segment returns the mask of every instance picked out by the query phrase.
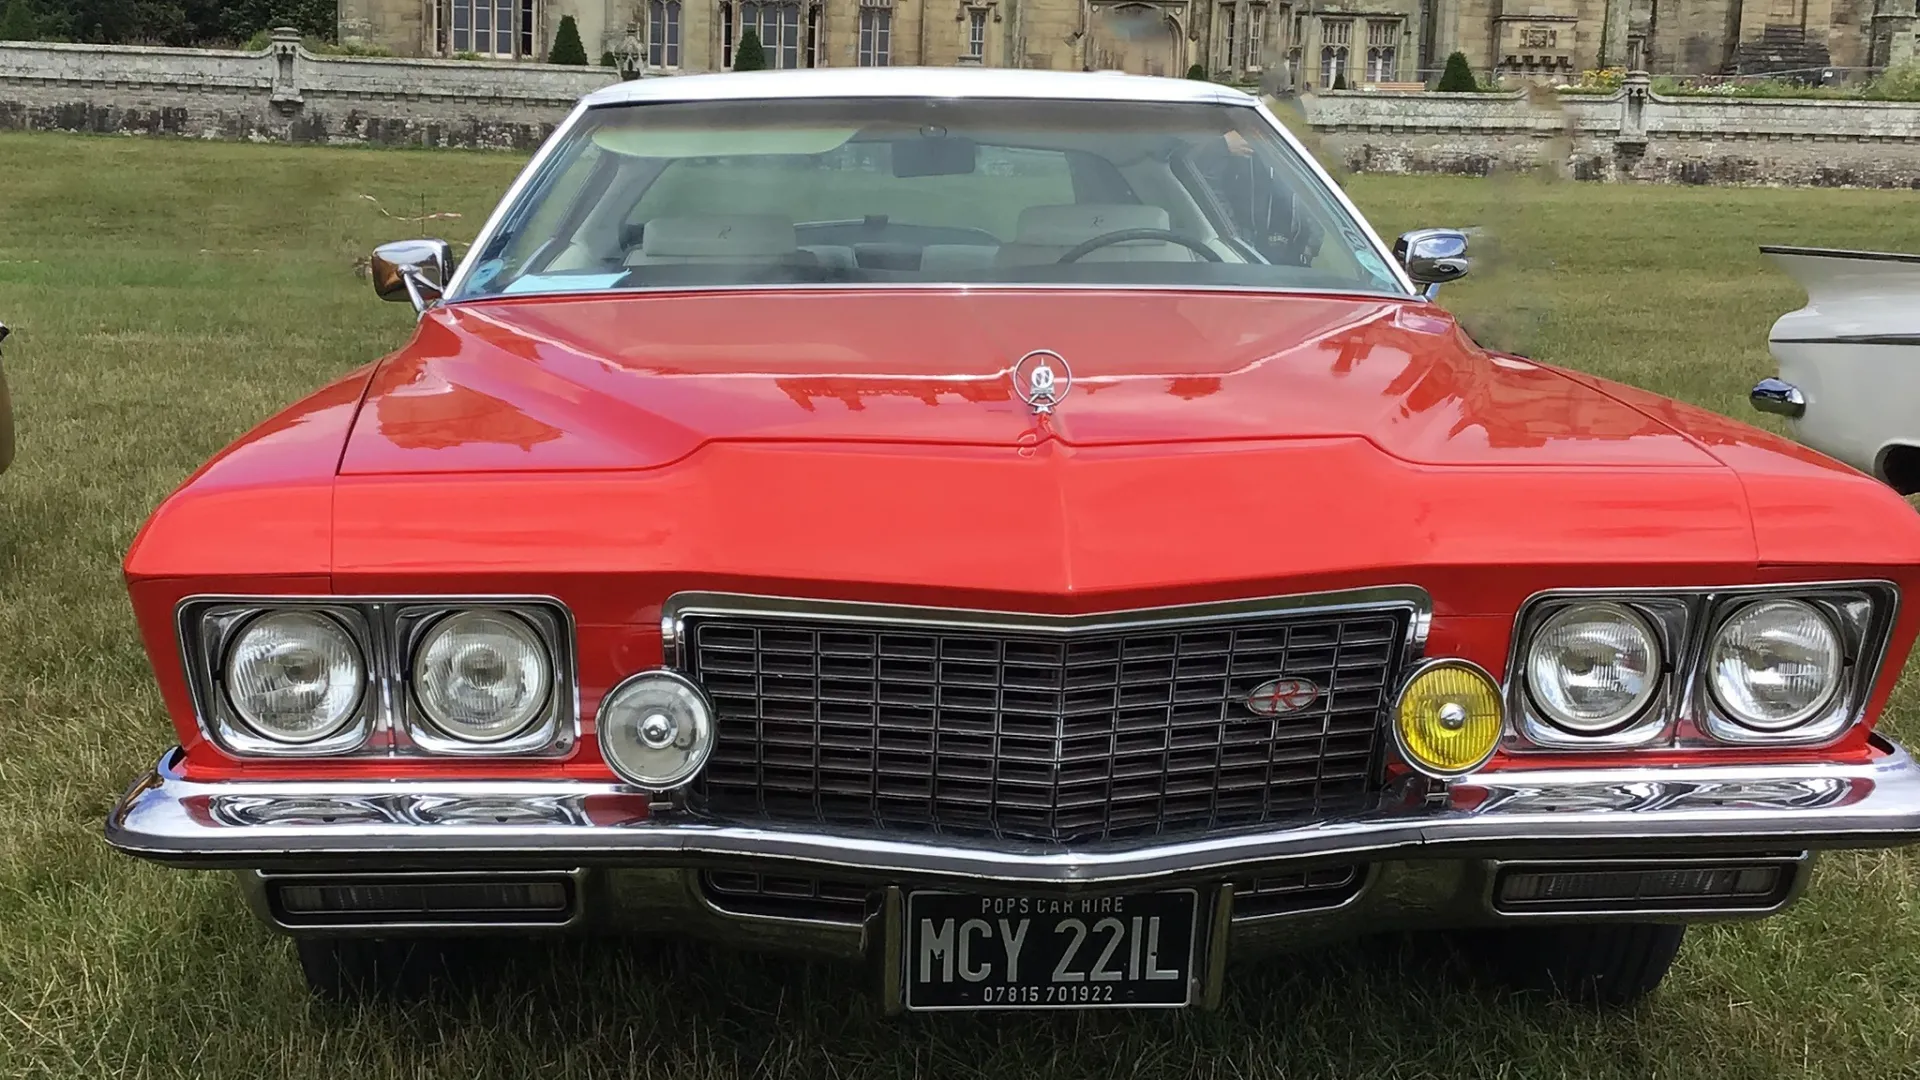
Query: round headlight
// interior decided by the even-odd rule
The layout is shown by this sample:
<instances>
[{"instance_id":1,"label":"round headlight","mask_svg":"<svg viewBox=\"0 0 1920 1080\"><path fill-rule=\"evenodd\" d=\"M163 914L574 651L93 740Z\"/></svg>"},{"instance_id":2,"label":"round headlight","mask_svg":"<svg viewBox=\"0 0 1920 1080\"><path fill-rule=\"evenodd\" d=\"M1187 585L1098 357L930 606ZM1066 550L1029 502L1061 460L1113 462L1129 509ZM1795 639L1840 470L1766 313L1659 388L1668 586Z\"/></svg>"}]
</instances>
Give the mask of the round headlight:
<instances>
[{"instance_id":1,"label":"round headlight","mask_svg":"<svg viewBox=\"0 0 1920 1080\"><path fill-rule=\"evenodd\" d=\"M1499 687L1487 672L1464 660L1433 660L1417 671L1402 690L1393 710L1396 739L1404 757L1421 772L1434 777L1452 777L1474 770L1487 761L1496 749L1503 729L1503 709Z\"/></svg>"},{"instance_id":2,"label":"round headlight","mask_svg":"<svg viewBox=\"0 0 1920 1080\"><path fill-rule=\"evenodd\" d=\"M627 782L650 789L670 789L690 781L705 764L713 748L715 730L712 711L703 693L695 684L674 672L654 671L634 676L616 687L603 702L598 715L598 739L608 765Z\"/></svg>"},{"instance_id":3,"label":"round headlight","mask_svg":"<svg viewBox=\"0 0 1920 1080\"><path fill-rule=\"evenodd\" d=\"M548 654L539 636L519 617L504 611L470 610L446 617L431 628L416 648L412 683L416 702L434 727L449 736L469 743L497 742L517 734L540 715L548 700L553 675Z\"/></svg>"},{"instance_id":4,"label":"round headlight","mask_svg":"<svg viewBox=\"0 0 1920 1080\"><path fill-rule=\"evenodd\" d=\"M313 611L289 610L261 615L248 622L235 638L226 658L222 682L230 704L244 723L262 737L286 744L316 743L338 732L354 719L366 687L366 671L360 649L346 629L328 615Z\"/></svg>"},{"instance_id":5,"label":"round headlight","mask_svg":"<svg viewBox=\"0 0 1920 1080\"><path fill-rule=\"evenodd\" d=\"M1709 687L1715 701L1734 722L1763 731L1779 731L1794 727L1823 713L1837 694L1841 680L1844 650L1833 624L1811 605L1799 600L1777 599L1755 602L1740 609L1717 629L1708 651Z\"/></svg>"},{"instance_id":6,"label":"round headlight","mask_svg":"<svg viewBox=\"0 0 1920 1080\"><path fill-rule=\"evenodd\" d=\"M1641 713L1660 688L1661 654L1657 637L1645 618L1617 603L1595 602L1569 605L1552 615L1533 633L1525 663L1527 686L1533 704L1548 721L1574 734L1598 735L1625 724Z\"/></svg>"}]
</instances>

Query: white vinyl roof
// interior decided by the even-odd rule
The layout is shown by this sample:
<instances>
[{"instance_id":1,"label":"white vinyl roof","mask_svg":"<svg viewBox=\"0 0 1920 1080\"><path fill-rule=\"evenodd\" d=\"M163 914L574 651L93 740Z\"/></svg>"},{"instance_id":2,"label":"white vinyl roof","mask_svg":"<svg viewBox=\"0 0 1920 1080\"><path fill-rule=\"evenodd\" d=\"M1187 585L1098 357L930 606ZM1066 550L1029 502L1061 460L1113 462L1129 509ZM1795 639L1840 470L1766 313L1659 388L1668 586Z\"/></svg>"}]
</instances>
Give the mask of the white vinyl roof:
<instances>
[{"instance_id":1,"label":"white vinyl roof","mask_svg":"<svg viewBox=\"0 0 1920 1080\"><path fill-rule=\"evenodd\" d=\"M727 73L645 78L616 83L584 98L587 106L634 103L850 97L1038 99L1253 105L1256 99L1240 90L1205 81L1104 72L1086 73L964 67L856 67Z\"/></svg>"}]
</instances>

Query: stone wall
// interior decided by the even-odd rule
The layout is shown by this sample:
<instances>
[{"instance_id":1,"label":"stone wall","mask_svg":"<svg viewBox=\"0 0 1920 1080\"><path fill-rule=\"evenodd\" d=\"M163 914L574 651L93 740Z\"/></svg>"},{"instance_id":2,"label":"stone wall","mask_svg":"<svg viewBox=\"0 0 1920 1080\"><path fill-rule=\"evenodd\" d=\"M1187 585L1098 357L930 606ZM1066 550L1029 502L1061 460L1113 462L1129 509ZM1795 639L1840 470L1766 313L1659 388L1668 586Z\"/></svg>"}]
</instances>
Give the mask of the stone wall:
<instances>
[{"instance_id":1,"label":"stone wall","mask_svg":"<svg viewBox=\"0 0 1920 1080\"><path fill-rule=\"evenodd\" d=\"M321 57L304 50L295 34L280 34L264 52L248 52L0 42L0 129L152 134L245 140L530 149L538 145L582 95L618 80L609 69L408 59Z\"/></svg>"},{"instance_id":2,"label":"stone wall","mask_svg":"<svg viewBox=\"0 0 1920 1080\"><path fill-rule=\"evenodd\" d=\"M533 149L580 97L617 79L610 69L429 60L320 57L305 51L293 35L280 35L260 53L0 42L0 129L152 134L267 141ZM1303 99L1304 116L1322 151L1354 171L1484 174L1550 167L1587 180L1920 188L1920 104L1824 100L1667 97L1652 93L1644 74L1611 96L1320 93ZM896 22L896 33L918 27Z\"/></svg>"},{"instance_id":3,"label":"stone wall","mask_svg":"<svg viewBox=\"0 0 1920 1080\"><path fill-rule=\"evenodd\" d=\"M1652 93L1643 74L1611 96L1325 93L1304 100L1304 115L1322 151L1353 171L1473 174L1550 168L1583 180L1920 188L1920 104L1866 101L1668 97Z\"/></svg>"}]
</instances>

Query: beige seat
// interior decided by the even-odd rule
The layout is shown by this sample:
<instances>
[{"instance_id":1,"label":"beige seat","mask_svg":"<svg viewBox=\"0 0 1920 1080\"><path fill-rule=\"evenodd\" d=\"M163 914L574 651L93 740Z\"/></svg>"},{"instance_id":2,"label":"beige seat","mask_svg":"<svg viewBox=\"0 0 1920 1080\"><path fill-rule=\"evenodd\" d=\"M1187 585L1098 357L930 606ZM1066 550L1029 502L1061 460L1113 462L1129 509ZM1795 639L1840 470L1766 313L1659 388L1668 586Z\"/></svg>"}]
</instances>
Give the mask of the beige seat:
<instances>
[{"instance_id":1,"label":"beige seat","mask_svg":"<svg viewBox=\"0 0 1920 1080\"><path fill-rule=\"evenodd\" d=\"M1068 204L1034 206L1021 211L1014 239L1000 248L997 260L1000 265L1032 265L1058 262L1063 255L1088 240L1119 231L1144 228L1169 229L1169 215L1163 207L1140 204ZM1196 261L1200 256L1180 245L1158 240L1138 240L1111 244L1088 253L1078 261Z\"/></svg>"},{"instance_id":2,"label":"beige seat","mask_svg":"<svg viewBox=\"0 0 1920 1080\"><path fill-rule=\"evenodd\" d=\"M790 219L774 214L737 214L654 218L646 223L640 247L625 258L628 266L678 264L747 264L812 265L816 259L798 248L794 224Z\"/></svg>"}]
</instances>

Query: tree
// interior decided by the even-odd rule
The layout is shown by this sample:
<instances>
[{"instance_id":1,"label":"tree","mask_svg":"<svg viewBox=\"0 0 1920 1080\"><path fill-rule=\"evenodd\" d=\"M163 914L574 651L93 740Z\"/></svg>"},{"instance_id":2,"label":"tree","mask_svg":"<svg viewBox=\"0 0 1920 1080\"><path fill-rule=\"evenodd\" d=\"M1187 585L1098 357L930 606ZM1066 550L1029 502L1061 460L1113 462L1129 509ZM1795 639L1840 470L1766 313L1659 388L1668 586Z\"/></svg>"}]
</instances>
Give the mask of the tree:
<instances>
[{"instance_id":1,"label":"tree","mask_svg":"<svg viewBox=\"0 0 1920 1080\"><path fill-rule=\"evenodd\" d=\"M604 51L598 65L604 68L616 68L619 66L617 58L612 51Z\"/></svg>"},{"instance_id":2,"label":"tree","mask_svg":"<svg viewBox=\"0 0 1920 1080\"><path fill-rule=\"evenodd\" d=\"M273 27L292 26L309 36L332 40L337 30L337 0L36 0L0 0L0 18L13 18L9 13L14 6L25 7L39 37L106 44L155 43L184 46L239 43Z\"/></svg>"},{"instance_id":3,"label":"tree","mask_svg":"<svg viewBox=\"0 0 1920 1080\"><path fill-rule=\"evenodd\" d=\"M1200 63L1194 63L1188 70L1185 77L1190 80L1207 81L1208 75L1205 66Z\"/></svg>"},{"instance_id":4,"label":"tree","mask_svg":"<svg viewBox=\"0 0 1920 1080\"><path fill-rule=\"evenodd\" d=\"M38 36L38 21L34 13L28 6L28 0L8 0L4 10L0 12L0 41L29 41L36 40Z\"/></svg>"},{"instance_id":5,"label":"tree","mask_svg":"<svg viewBox=\"0 0 1920 1080\"><path fill-rule=\"evenodd\" d=\"M1480 89L1463 52L1455 51L1449 55L1444 71L1437 88L1438 92L1455 92L1474 93Z\"/></svg>"},{"instance_id":6,"label":"tree","mask_svg":"<svg viewBox=\"0 0 1920 1080\"><path fill-rule=\"evenodd\" d=\"M573 15L566 15L560 20L549 57L549 63L556 64L586 66L589 61Z\"/></svg>"},{"instance_id":7,"label":"tree","mask_svg":"<svg viewBox=\"0 0 1920 1080\"><path fill-rule=\"evenodd\" d=\"M1335 75L1331 90L1340 91L1349 90L1349 85L1344 71L1338 71Z\"/></svg>"},{"instance_id":8,"label":"tree","mask_svg":"<svg viewBox=\"0 0 1920 1080\"><path fill-rule=\"evenodd\" d=\"M744 71L764 70L766 65L763 47L755 28L748 27L743 33L735 53L733 68L735 72Z\"/></svg>"}]
</instances>

